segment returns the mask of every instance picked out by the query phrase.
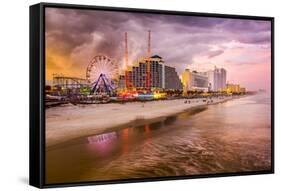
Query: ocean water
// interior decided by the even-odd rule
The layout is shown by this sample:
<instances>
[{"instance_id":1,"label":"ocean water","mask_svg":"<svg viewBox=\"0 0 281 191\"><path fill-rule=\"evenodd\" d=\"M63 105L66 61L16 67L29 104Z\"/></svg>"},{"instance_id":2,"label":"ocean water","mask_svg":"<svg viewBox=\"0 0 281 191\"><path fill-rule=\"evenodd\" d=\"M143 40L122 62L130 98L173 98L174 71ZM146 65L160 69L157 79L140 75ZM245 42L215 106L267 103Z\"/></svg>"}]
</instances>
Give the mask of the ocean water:
<instances>
[{"instance_id":1,"label":"ocean water","mask_svg":"<svg viewBox=\"0 0 281 191\"><path fill-rule=\"evenodd\" d=\"M155 123L138 126L125 127L119 130L106 133L77 139L46 150L46 183L73 182L136 178L205 174L267 170L271 170L271 114L270 97L265 94L257 94L257 95L245 97L219 104L202 107L187 111L177 115L168 117L161 121Z\"/></svg>"}]
</instances>

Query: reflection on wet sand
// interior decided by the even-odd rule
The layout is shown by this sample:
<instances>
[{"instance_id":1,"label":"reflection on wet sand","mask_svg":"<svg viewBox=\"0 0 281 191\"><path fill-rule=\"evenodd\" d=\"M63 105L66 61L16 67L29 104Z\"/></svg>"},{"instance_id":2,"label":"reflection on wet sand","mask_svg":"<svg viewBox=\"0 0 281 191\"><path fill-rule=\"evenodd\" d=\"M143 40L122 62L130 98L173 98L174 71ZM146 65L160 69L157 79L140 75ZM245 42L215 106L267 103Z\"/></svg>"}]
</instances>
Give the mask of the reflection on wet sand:
<instances>
[{"instance_id":1,"label":"reflection on wet sand","mask_svg":"<svg viewBox=\"0 0 281 191\"><path fill-rule=\"evenodd\" d=\"M260 95L257 95L207 107L196 108L171 117L155 122L140 126L128 127L115 131L79 139L53 148L47 151L47 158L46 162L47 178L48 183L102 180L169 176L217 173L249 171L264 170L269 170L271 167L271 142L270 137L271 133L270 122L270 105L269 98L265 98Z\"/></svg>"}]
</instances>

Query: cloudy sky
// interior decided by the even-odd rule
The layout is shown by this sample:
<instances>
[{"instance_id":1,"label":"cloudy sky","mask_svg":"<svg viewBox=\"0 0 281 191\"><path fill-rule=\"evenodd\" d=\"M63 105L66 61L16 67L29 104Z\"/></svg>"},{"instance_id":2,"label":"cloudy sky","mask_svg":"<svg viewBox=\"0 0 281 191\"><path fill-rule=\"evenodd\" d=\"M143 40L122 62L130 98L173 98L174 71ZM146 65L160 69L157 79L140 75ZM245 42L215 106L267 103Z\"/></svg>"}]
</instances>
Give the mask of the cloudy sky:
<instances>
[{"instance_id":1,"label":"cloudy sky","mask_svg":"<svg viewBox=\"0 0 281 191\"><path fill-rule=\"evenodd\" d=\"M271 43L270 45L271 26L269 21L261 21L219 18L196 17L139 13L117 12L54 8L46 8L46 79L51 81L53 73L61 73L67 76L75 76L85 78L86 68L92 57L98 54L104 54L115 60L120 64L121 69L124 64L124 32L128 32L129 63L144 55L145 57L147 50L147 31L151 29L152 45L152 54L157 54L164 58L165 64L175 67L179 75L186 68L194 69L203 71L214 68L214 66L223 67L227 70L227 81L234 83L239 83L243 86L251 90L262 88L269 90L270 84Z\"/></svg>"}]
</instances>

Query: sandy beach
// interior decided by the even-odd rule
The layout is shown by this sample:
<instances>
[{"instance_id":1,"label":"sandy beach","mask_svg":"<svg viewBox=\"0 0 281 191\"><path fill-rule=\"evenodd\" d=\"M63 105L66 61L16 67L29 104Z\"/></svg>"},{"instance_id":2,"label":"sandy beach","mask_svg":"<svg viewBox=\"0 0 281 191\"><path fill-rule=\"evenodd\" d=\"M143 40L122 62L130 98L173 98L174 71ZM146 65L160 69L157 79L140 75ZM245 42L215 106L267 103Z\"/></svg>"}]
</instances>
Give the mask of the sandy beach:
<instances>
[{"instance_id":1,"label":"sandy beach","mask_svg":"<svg viewBox=\"0 0 281 191\"><path fill-rule=\"evenodd\" d=\"M158 119L176 114L195 107L219 103L232 99L232 97L223 97L219 98L212 98L213 103L207 102L211 100L204 98L192 99L185 99L167 100L144 102L130 102L122 104L117 103L103 104L79 105L68 105L50 108L46 110L46 147L53 146L60 143L84 136L96 134L108 131L114 128L119 128L123 125L129 124L137 120L142 121Z\"/></svg>"}]
</instances>

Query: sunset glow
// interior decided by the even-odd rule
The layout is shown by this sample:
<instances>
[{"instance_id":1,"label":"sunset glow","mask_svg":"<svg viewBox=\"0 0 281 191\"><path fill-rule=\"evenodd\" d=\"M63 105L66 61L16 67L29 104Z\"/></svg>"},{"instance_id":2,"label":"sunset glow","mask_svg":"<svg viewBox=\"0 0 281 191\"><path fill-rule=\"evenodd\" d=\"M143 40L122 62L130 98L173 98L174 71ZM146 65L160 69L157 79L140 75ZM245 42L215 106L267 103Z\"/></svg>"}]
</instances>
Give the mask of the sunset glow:
<instances>
[{"instance_id":1,"label":"sunset glow","mask_svg":"<svg viewBox=\"0 0 281 191\"><path fill-rule=\"evenodd\" d=\"M270 90L271 36L271 26L269 21L263 21L202 17L136 13L83 10L63 9L47 8L46 13L46 75L47 81L52 79L52 73L62 73L69 76L74 76L85 78L85 69L94 56L101 53L106 55L115 60L119 63L120 69L124 68L124 47L123 36L124 32L128 32L128 45L129 65L140 57L146 55L147 45L146 34L147 30L151 30L152 34L152 54L156 54L161 55L167 64L176 68L179 74L186 68L201 70L211 69L215 66L220 67L224 67L228 72L227 81L241 84L250 90L265 89Z\"/></svg>"}]
</instances>

